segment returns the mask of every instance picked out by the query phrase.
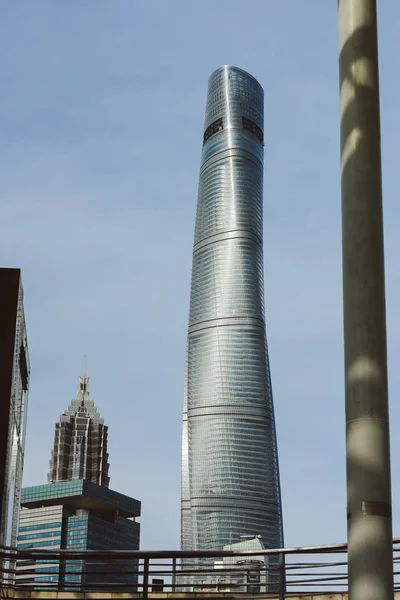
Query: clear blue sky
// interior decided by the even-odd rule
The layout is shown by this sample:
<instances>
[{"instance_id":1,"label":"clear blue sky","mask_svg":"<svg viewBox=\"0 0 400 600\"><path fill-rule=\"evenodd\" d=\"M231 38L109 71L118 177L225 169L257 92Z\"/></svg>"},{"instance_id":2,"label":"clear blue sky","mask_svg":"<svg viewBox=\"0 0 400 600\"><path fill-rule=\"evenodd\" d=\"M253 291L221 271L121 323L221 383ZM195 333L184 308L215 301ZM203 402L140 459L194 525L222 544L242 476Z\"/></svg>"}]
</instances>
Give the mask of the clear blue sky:
<instances>
[{"instance_id":1,"label":"clear blue sky","mask_svg":"<svg viewBox=\"0 0 400 600\"><path fill-rule=\"evenodd\" d=\"M278 434L286 545L344 542L346 533L340 207L338 65L336 0L239 1L235 0L128 0L90 0L3 2L0 26L0 133L0 265L22 268L32 371L24 483L29 486L46 482L55 422L74 395L87 353L92 397L109 427L111 487L142 500L142 548L178 548L179 540L181 414L192 245L207 79L213 70L226 62L247 69L265 88L265 268L267 324ZM399 191L399 54L400 4L394 0L379 1L383 163L394 514L394 534L400 534L399 354L400 350Z\"/></svg>"}]
</instances>

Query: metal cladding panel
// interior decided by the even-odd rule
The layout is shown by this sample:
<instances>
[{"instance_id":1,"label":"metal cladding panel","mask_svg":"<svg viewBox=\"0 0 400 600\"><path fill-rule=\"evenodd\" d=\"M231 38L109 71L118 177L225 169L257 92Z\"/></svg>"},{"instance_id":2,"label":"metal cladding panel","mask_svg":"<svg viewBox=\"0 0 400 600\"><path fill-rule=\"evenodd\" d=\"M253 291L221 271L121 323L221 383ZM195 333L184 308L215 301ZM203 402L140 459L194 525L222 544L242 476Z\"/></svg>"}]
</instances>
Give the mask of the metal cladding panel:
<instances>
[{"instance_id":1,"label":"metal cladding panel","mask_svg":"<svg viewBox=\"0 0 400 600\"><path fill-rule=\"evenodd\" d=\"M263 249L263 90L257 81L247 73L234 67L225 66L212 73L209 82L194 241L185 383L182 455L182 502L181 545L184 550L213 550L241 540L240 535L260 535L266 548L283 547L282 515L276 437L264 315Z\"/></svg>"}]
</instances>

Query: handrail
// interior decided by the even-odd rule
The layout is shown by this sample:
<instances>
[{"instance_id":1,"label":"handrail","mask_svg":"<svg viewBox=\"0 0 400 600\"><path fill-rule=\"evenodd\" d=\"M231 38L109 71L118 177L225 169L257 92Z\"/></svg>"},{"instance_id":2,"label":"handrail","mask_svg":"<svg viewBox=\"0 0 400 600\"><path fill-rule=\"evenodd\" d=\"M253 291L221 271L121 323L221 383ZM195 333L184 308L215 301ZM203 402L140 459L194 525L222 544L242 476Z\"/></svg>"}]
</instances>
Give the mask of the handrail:
<instances>
[{"instance_id":1,"label":"handrail","mask_svg":"<svg viewBox=\"0 0 400 600\"><path fill-rule=\"evenodd\" d=\"M317 590L326 595L328 587L334 593L347 591L347 561L333 558L340 554L347 554L347 544L331 544L319 546L311 546L258 550L236 550L194 551L166 550L78 550L31 548L20 549L0 545L0 586L21 590L111 591L141 592L143 598L147 598L150 589L178 592L190 591L197 592L213 591L216 595L224 591L241 594L263 592L263 597L278 597L282 600L297 593L316 594ZM400 538L393 538L394 565L400 560ZM395 589L400 586L400 572L395 571Z\"/></svg>"}]
</instances>

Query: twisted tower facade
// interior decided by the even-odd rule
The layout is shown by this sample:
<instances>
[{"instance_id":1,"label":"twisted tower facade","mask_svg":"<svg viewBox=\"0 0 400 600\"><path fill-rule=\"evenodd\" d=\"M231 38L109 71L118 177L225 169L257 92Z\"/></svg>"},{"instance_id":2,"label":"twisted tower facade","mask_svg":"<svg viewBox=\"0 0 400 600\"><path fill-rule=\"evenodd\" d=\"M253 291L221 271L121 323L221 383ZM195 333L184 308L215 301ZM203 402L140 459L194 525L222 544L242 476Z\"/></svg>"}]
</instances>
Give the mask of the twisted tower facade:
<instances>
[{"instance_id":1,"label":"twisted tower facade","mask_svg":"<svg viewBox=\"0 0 400 600\"><path fill-rule=\"evenodd\" d=\"M228 544L239 542L242 535L260 535L266 548L283 547L282 514L276 436L264 313L263 246L263 89L251 75L236 67L224 66L214 72L209 79L194 240L183 418L181 543L183 550L221 549Z\"/></svg>"}]
</instances>

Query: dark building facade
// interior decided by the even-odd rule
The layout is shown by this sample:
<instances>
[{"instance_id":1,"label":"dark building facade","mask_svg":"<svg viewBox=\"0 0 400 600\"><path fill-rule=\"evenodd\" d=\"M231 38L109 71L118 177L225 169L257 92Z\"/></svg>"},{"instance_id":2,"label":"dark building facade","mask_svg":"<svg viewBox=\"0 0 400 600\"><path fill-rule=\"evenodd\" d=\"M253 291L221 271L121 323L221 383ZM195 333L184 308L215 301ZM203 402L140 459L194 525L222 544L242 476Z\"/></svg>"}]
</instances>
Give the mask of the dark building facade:
<instances>
[{"instance_id":1,"label":"dark building facade","mask_svg":"<svg viewBox=\"0 0 400 600\"><path fill-rule=\"evenodd\" d=\"M23 466L30 366L29 361L27 337L23 304L23 292L20 269L0 268L0 431L0 507L1 511L0 534L0 545L15 546L17 538L22 476Z\"/></svg>"}]
</instances>

